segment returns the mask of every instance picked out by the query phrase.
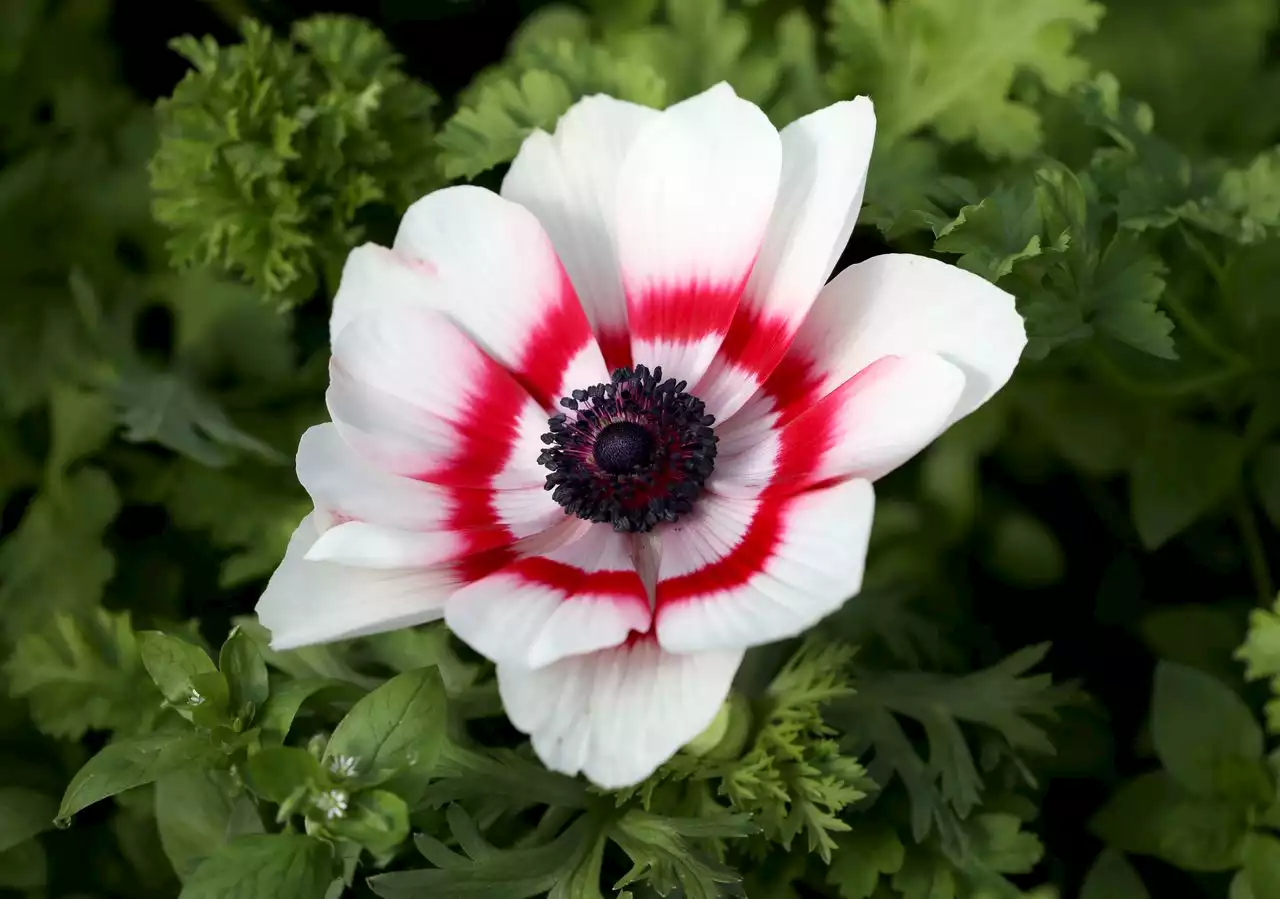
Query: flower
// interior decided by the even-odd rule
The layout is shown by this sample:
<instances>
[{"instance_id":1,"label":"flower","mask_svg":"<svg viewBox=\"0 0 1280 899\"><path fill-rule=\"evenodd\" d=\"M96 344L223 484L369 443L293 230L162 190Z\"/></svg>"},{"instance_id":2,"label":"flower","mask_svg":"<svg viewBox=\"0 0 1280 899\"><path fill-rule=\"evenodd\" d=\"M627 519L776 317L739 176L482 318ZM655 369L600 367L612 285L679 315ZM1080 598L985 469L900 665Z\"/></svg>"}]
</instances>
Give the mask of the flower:
<instances>
[{"instance_id":1,"label":"flower","mask_svg":"<svg viewBox=\"0 0 1280 899\"><path fill-rule=\"evenodd\" d=\"M989 398L1011 375L1026 340L1012 297L973 274L924 257L885 254L848 268L823 287L847 242L861 201L874 135L874 110L866 97L835 104L776 131L760 111L723 84L661 112L599 95L581 100L551 134L536 132L525 141L498 194L468 185L433 192L408 209L391 249L368 244L353 251L344 268L331 319L330 422L307 431L298 450L298 475L315 503L259 602L259 615L280 649L388 630L442 617L459 637L494 662L506 712L548 767L615 788L636 783L707 727L722 705L746 648L798 634L837 608L860 588L874 503L871 485Z\"/></svg>"}]
</instances>

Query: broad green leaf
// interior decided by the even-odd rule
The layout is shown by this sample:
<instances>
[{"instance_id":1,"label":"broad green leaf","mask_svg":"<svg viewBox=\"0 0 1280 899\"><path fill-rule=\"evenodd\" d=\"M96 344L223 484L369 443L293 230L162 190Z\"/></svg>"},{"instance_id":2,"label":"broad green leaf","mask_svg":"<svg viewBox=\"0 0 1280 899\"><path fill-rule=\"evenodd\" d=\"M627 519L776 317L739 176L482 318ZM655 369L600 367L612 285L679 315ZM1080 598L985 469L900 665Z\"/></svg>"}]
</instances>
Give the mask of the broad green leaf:
<instances>
[{"instance_id":1,"label":"broad green leaf","mask_svg":"<svg viewBox=\"0 0 1280 899\"><path fill-rule=\"evenodd\" d=\"M1253 895L1259 899L1274 896L1280 896L1280 839L1272 835L1258 832L1250 835L1244 850L1244 872Z\"/></svg>"},{"instance_id":2,"label":"broad green leaf","mask_svg":"<svg viewBox=\"0 0 1280 899\"><path fill-rule=\"evenodd\" d=\"M321 788L325 782L325 773L318 760L305 749L281 746L265 748L249 757L244 767L245 780L249 788L263 798L275 803L283 803L298 790L306 788Z\"/></svg>"},{"instance_id":3,"label":"broad green leaf","mask_svg":"<svg viewBox=\"0 0 1280 899\"><path fill-rule=\"evenodd\" d=\"M1130 480L1130 499L1135 526L1144 546L1149 549L1157 548L1188 527L1222 501L1238 482L1243 448L1241 440L1237 435L1221 429L1175 421L1152 430L1148 435L1147 445L1133 465Z\"/></svg>"},{"instance_id":4,"label":"broad green leaf","mask_svg":"<svg viewBox=\"0 0 1280 899\"><path fill-rule=\"evenodd\" d=\"M0 625L14 638L33 631L58 612L80 612L98 605L104 586L115 572L115 560L103 543L103 534L119 511L120 501L111 479L100 469L86 467L50 484L32 501L16 530L0 542L0 609L5 609Z\"/></svg>"},{"instance_id":5,"label":"broad green leaf","mask_svg":"<svg viewBox=\"0 0 1280 899\"><path fill-rule=\"evenodd\" d=\"M178 770L208 767L218 760L220 753L198 734L164 732L112 743L90 759L75 775L67 787L58 812L58 819L66 820L87 806L135 787L147 784Z\"/></svg>"},{"instance_id":6,"label":"broad green leaf","mask_svg":"<svg viewBox=\"0 0 1280 899\"><path fill-rule=\"evenodd\" d=\"M49 796L24 787L14 786L0 787L0 854L32 838L53 826L53 819L57 811L57 802Z\"/></svg>"},{"instance_id":7,"label":"broad green leaf","mask_svg":"<svg viewBox=\"0 0 1280 899\"><path fill-rule=\"evenodd\" d=\"M1240 674L1239 663L1232 657L1245 636L1243 610L1233 605L1219 604L1181 603L1156 607L1142 617L1138 626L1143 640L1157 658L1195 668L1218 677L1227 682L1235 682Z\"/></svg>"},{"instance_id":8,"label":"broad green leaf","mask_svg":"<svg viewBox=\"0 0 1280 899\"><path fill-rule=\"evenodd\" d=\"M97 451L106 443L115 427L114 409L109 398L98 393L73 387L59 385L53 389L50 396L51 444L45 467L56 477L74 462Z\"/></svg>"},{"instance_id":9,"label":"broad green leaf","mask_svg":"<svg viewBox=\"0 0 1280 899\"><path fill-rule=\"evenodd\" d=\"M223 845L229 838L247 833L261 832L262 826L256 807L248 797L239 794L237 786L228 773L216 770L187 769L157 779L155 789L155 815L161 843L166 855L180 879L186 880L202 860Z\"/></svg>"},{"instance_id":10,"label":"broad green leaf","mask_svg":"<svg viewBox=\"0 0 1280 899\"><path fill-rule=\"evenodd\" d=\"M1111 849L1102 852L1089 871L1081 890L1080 899L1149 899L1149 894L1137 873L1121 854Z\"/></svg>"},{"instance_id":11,"label":"broad green leaf","mask_svg":"<svg viewBox=\"0 0 1280 899\"><path fill-rule=\"evenodd\" d=\"M1235 804L1196 797L1182 787L1164 771L1143 775L1123 785L1097 814L1090 824L1091 830L1114 848L1125 852L1156 856L1183 869L1195 871L1223 871L1239 866L1248 828L1247 810Z\"/></svg>"},{"instance_id":12,"label":"broad green leaf","mask_svg":"<svg viewBox=\"0 0 1280 899\"><path fill-rule=\"evenodd\" d=\"M363 695L363 691L357 686L346 681L329 678L310 678L302 680L285 680L274 689L255 719L255 724L261 728L265 739L283 742L288 735L295 718L304 703L322 693L335 698L353 702Z\"/></svg>"},{"instance_id":13,"label":"broad green leaf","mask_svg":"<svg viewBox=\"0 0 1280 899\"><path fill-rule=\"evenodd\" d=\"M1262 731L1243 699L1212 676L1180 664L1163 661L1156 668L1152 712L1152 732L1155 750L1166 770L1186 789L1201 796L1265 804L1274 792L1262 761L1264 742Z\"/></svg>"},{"instance_id":14,"label":"broad green leaf","mask_svg":"<svg viewBox=\"0 0 1280 899\"><path fill-rule=\"evenodd\" d=\"M0 889L10 889L24 892L38 890L44 887L48 880L48 861L43 847L39 841L31 840L4 851L0 851Z\"/></svg>"},{"instance_id":15,"label":"broad green leaf","mask_svg":"<svg viewBox=\"0 0 1280 899\"><path fill-rule=\"evenodd\" d=\"M197 675L218 672L215 664L204 649L183 639L157 631L145 631L137 634L142 660L148 672L167 700L174 703L185 702L191 698L193 678Z\"/></svg>"},{"instance_id":16,"label":"broad green leaf","mask_svg":"<svg viewBox=\"0 0 1280 899\"><path fill-rule=\"evenodd\" d=\"M439 672L434 668L423 668L396 676L360 700L335 729L325 751L326 763L340 756L351 759L361 774L412 767L426 770L434 765L443 743L446 721L446 698Z\"/></svg>"},{"instance_id":17,"label":"broad green leaf","mask_svg":"<svg viewBox=\"0 0 1280 899\"><path fill-rule=\"evenodd\" d=\"M325 823L326 829L336 836L354 841L367 849L376 857L387 857L409 836L409 811L405 801L395 794L384 790L370 790L357 793L342 816Z\"/></svg>"},{"instance_id":18,"label":"broad green leaf","mask_svg":"<svg viewBox=\"0 0 1280 899\"><path fill-rule=\"evenodd\" d=\"M269 685L266 665L252 640L238 628L234 628L221 648L218 667L229 687L232 714L250 716L263 707L269 697Z\"/></svg>"},{"instance_id":19,"label":"broad green leaf","mask_svg":"<svg viewBox=\"0 0 1280 899\"><path fill-rule=\"evenodd\" d=\"M336 873L332 848L328 844L306 836L294 834L259 834L238 837L225 844L200 864L186 882L179 899L323 899Z\"/></svg>"}]
</instances>

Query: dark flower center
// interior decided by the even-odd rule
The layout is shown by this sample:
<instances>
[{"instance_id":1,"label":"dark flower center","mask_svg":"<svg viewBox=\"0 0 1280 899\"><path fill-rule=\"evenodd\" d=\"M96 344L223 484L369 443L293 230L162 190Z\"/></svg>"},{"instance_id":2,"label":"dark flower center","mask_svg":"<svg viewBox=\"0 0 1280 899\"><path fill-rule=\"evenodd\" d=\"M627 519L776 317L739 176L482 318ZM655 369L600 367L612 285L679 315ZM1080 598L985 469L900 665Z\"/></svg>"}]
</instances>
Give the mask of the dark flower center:
<instances>
[{"instance_id":1,"label":"dark flower center","mask_svg":"<svg viewBox=\"0 0 1280 899\"><path fill-rule=\"evenodd\" d=\"M592 522L608 522L619 532L645 532L662 522L673 522L690 509L714 467L717 440L703 402L686 391L687 383L662 378L661 367L651 371L644 365L616 370L610 382L579 390L559 402L568 411L551 417L542 441L548 446L537 460L550 471L545 486L567 513Z\"/></svg>"}]
</instances>

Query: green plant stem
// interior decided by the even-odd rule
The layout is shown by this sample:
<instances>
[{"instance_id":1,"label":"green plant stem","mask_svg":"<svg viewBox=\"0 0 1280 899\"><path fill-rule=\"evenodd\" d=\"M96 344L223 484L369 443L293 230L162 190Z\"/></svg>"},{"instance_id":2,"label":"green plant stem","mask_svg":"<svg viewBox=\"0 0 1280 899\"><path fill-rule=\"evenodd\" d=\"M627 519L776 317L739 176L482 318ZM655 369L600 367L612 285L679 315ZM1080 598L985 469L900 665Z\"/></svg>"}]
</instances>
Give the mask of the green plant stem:
<instances>
[{"instance_id":1,"label":"green plant stem","mask_svg":"<svg viewBox=\"0 0 1280 899\"><path fill-rule=\"evenodd\" d=\"M1155 399L1176 399L1190 396L1220 385L1248 373L1248 367L1237 363L1205 374L1170 382L1158 383L1137 379L1127 372L1095 345L1090 352L1096 369L1116 386L1127 392L1138 396Z\"/></svg>"},{"instance_id":2,"label":"green plant stem","mask_svg":"<svg viewBox=\"0 0 1280 899\"><path fill-rule=\"evenodd\" d=\"M1247 368L1251 366L1250 360L1222 342L1188 309L1181 299L1175 296L1172 292L1167 292L1162 301L1174 315L1183 331L1204 350L1208 353L1231 365Z\"/></svg>"},{"instance_id":3,"label":"green plant stem","mask_svg":"<svg viewBox=\"0 0 1280 899\"><path fill-rule=\"evenodd\" d=\"M1275 598L1275 590L1264 547L1254 511L1247 498L1243 493L1239 493L1235 501L1233 512L1247 558L1258 601L1265 608L1270 608Z\"/></svg>"}]
</instances>

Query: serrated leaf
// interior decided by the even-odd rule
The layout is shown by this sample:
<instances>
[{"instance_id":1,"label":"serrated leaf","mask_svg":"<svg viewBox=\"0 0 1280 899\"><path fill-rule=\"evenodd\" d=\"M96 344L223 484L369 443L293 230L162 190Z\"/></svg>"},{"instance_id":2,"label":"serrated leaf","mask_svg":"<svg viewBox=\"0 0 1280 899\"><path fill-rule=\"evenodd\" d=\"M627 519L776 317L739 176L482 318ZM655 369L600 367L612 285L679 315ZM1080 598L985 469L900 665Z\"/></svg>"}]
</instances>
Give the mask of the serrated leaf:
<instances>
[{"instance_id":1,"label":"serrated leaf","mask_svg":"<svg viewBox=\"0 0 1280 899\"><path fill-rule=\"evenodd\" d=\"M977 204L963 207L956 218L944 226L938 233L934 248L937 252L962 254L958 262L960 266L994 282L1011 272L1017 263L1041 255L1042 220L1034 192L1014 187L1003 188Z\"/></svg>"},{"instance_id":2,"label":"serrated leaf","mask_svg":"<svg viewBox=\"0 0 1280 899\"><path fill-rule=\"evenodd\" d=\"M979 0L959 6L944 0L909 0L885 4L884 0L839 0L832 4L830 40L839 60L830 76L837 95L871 94L882 111L880 127L894 141L930 126L949 142L972 140L988 155L1021 157L1032 154L1041 140L1039 116L1033 108L1009 96L1016 74L1033 74L1049 89L1060 93L1087 76L1087 64L1070 52L1075 36L1095 29L1103 8L1086 0L1058 0L1029 4L1014 0Z\"/></svg>"},{"instance_id":3,"label":"serrated leaf","mask_svg":"<svg viewBox=\"0 0 1280 899\"><path fill-rule=\"evenodd\" d=\"M185 883L179 899L322 899L335 875L333 852L329 844L306 836L294 834L262 834L244 836L231 840L202 862Z\"/></svg>"},{"instance_id":4,"label":"serrated leaf","mask_svg":"<svg viewBox=\"0 0 1280 899\"><path fill-rule=\"evenodd\" d=\"M903 844L892 828L882 823L865 822L856 826L848 833L837 837L838 848L826 875L826 881L837 889L841 899L869 899L883 877L895 874L902 867L905 857Z\"/></svg>"},{"instance_id":5,"label":"serrated leaf","mask_svg":"<svg viewBox=\"0 0 1280 899\"><path fill-rule=\"evenodd\" d=\"M1157 548L1191 525L1224 499L1238 481L1243 449L1241 438L1225 430L1175 421L1148 432L1147 445L1134 464L1130 478L1130 500L1135 526L1143 544L1148 550Z\"/></svg>"},{"instance_id":6,"label":"serrated leaf","mask_svg":"<svg viewBox=\"0 0 1280 899\"><path fill-rule=\"evenodd\" d=\"M88 729L115 730L129 735L142 729L159 711L161 698L143 667L128 613L115 613L97 609L83 616L59 615L42 629L20 636L4 668L12 695L27 699L36 728L52 736L77 739Z\"/></svg>"},{"instance_id":7,"label":"serrated leaf","mask_svg":"<svg viewBox=\"0 0 1280 899\"><path fill-rule=\"evenodd\" d=\"M202 737L196 734L165 732L111 743L90 759L75 775L67 787L58 810L58 818L66 820L87 806L135 787L150 783L161 777L179 770L205 767L218 759L219 753Z\"/></svg>"},{"instance_id":8,"label":"serrated leaf","mask_svg":"<svg viewBox=\"0 0 1280 899\"><path fill-rule=\"evenodd\" d=\"M99 469L86 467L48 485L31 503L16 530L0 544L0 607L6 611L0 622L13 638L33 631L57 612L78 612L97 605L106 582L114 575L115 561L103 544L103 533L119 512L120 500L110 477Z\"/></svg>"}]
</instances>

